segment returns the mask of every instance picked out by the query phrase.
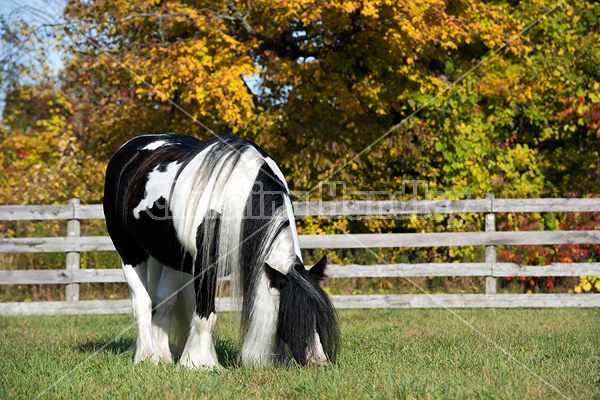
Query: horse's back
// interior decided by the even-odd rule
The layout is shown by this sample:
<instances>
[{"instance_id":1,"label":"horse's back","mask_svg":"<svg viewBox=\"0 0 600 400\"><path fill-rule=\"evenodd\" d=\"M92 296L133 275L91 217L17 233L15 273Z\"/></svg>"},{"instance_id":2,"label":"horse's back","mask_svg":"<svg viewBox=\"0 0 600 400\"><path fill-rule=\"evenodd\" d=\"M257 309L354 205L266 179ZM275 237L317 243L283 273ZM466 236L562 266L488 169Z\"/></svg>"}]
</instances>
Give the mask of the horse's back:
<instances>
[{"instance_id":1,"label":"horse's back","mask_svg":"<svg viewBox=\"0 0 600 400\"><path fill-rule=\"evenodd\" d=\"M184 135L144 135L133 138L120 147L111 159L107 167L104 194L104 209L108 232L124 262L135 265L146 260L149 254L154 252L151 248L155 238L163 238L158 254L161 262L167 263L187 264L185 269L191 268L190 261L185 261L185 255L180 246L168 237L174 234L167 203L170 187L167 177L173 177L178 171L178 166L192 153L203 147L203 142L195 138ZM148 193L147 182L153 171L157 174L169 171L162 180L162 185L155 185L156 193ZM148 195L152 196L152 204L135 214L135 207L142 204Z\"/></svg>"},{"instance_id":2,"label":"horse's back","mask_svg":"<svg viewBox=\"0 0 600 400\"><path fill-rule=\"evenodd\" d=\"M253 159L260 164L268 155L253 143L232 135L226 135L202 141L186 135L144 135L132 139L123 145L112 158L107 168L105 187L104 209L108 231L124 262L135 264L144 261L151 255L165 265L191 272L200 222L197 217L208 213L208 209L202 211L202 193L206 191L206 185L214 174L224 175L225 159L242 159L241 154L254 154ZM253 181L253 177L246 174L246 179ZM198 203L189 202L197 196ZM188 231L186 224L190 225L188 234L182 233ZM246 171L243 165L241 171Z\"/></svg>"}]
</instances>

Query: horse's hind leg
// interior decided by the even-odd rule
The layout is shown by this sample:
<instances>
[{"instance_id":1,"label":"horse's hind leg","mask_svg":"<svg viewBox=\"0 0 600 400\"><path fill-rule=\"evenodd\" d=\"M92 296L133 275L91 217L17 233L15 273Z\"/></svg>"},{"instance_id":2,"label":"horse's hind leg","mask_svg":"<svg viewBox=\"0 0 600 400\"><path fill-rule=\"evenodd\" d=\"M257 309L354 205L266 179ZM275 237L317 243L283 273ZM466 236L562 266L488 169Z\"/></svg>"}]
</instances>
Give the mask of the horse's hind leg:
<instances>
[{"instance_id":1,"label":"horse's hind leg","mask_svg":"<svg viewBox=\"0 0 600 400\"><path fill-rule=\"evenodd\" d=\"M155 349L162 361L169 364L173 362L173 358L169 346L169 342L170 320L172 312L178 297L178 292L183 284L183 278L180 272L167 267L163 267L160 263L152 258L148 260L149 268L162 268L162 272L153 298L154 310L152 321Z\"/></svg>"},{"instance_id":2,"label":"horse's hind leg","mask_svg":"<svg viewBox=\"0 0 600 400\"><path fill-rule=\"evenodd\" d=\"M215 301L217 277L217 269L214 264L209 266L200 273L196 272L194 281L196 296L196 310L193 316L190 333L181 358L181 364L189 368L224 368L219 364L213 340L213 334L217 320L217 316L215 310Z\"/></svg>"},{"instance_id":3,"label":"horse's hind leg","mask_svg":"<svg viewBox=\"0 0 600 400\"><path fill-rule=\"evenodd\" d=\"M163 269L163 265L158 262L157 260L152 257L149 257L147 263L147 273L146 288L149 295L153 303L153 307L156 306L156 294L161 277Z\"/></svg>"},{"instance_id":4,"label":"horse's hind leg","mask_svg":"<svg viewBox=\"0 0 600 400\"><path fill-rule=\"evenodd\" d=\"M195 315L196 301L192 275L185 273L181 273L184 284L179 291L176 303L173 310L170 323L170 331L171 349L174 360L180 360L189 334L193 316Z\"/></svg>"},{"instance_id":5,"label":"horse's hind leg","mask_svg":"<svg viewBox=\"0 0 600 400\"><path fill-rule=\"evenodd\" d=\"M156 364L159 360L154 350L151 322L152 318L152 302L149 294L146 288L147 276L147 262L145 261L133 266L129 264L122 263L122 268L131 292L132 300L133 313L137 328L138 333L136 343L136 348L133 362L138 363L147 359Z\"/></svg>"}]
</instances>

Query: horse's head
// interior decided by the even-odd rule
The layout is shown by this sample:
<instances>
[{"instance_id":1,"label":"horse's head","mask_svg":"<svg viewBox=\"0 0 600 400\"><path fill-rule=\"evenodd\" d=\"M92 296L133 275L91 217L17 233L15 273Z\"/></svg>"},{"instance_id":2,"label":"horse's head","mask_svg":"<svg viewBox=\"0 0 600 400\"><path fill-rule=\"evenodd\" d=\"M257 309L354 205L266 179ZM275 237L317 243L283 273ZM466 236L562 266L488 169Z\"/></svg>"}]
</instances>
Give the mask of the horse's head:
<instances>
[{"instance_id":1,"label":"horse's head","mask_svg":"<svg viewBox=\"0 0 600 400\"><path fill-rule=\"evenodd\" d=\"M324 290L319 286L319 282L325 278L325 269L328 259L324 256L321 260L307 271L304 264L298 259L286 275L265 264L265 270L271 287L277 289L280 293L280 302L277 329L277 335L288 347L294 359L301 365L327 365L329 360L335 360L339 345L339 332L337 319L333 305Z\"/></svg>"}]
</instances>

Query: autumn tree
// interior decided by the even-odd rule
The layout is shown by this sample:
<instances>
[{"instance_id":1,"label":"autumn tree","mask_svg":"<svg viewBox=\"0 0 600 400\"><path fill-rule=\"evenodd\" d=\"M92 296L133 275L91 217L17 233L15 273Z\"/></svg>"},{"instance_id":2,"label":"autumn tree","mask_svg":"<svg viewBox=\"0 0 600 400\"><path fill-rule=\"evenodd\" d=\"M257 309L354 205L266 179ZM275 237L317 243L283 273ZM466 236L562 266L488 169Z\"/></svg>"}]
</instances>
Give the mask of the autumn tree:
<instances>
[{"instance_id":1,"label":"autumn tree","mask_svg":"<svg viewBox=\"0 0 600 400\"><path fill-rule=\"evenodd\" d=\"M14 78L30 72L14 63L3 69L0 78L7 97L1 130L0 175L3 203L62 202L74 195L92 203L101 201L104 166L115 150L129 138L146 133L182 133L204 138L231 131L260 144L279 162L295 191L328 192L317 185L323 180L344 181L348 190L398 191L407 180L426 181L428 192L419 192L423 198L433 193L480 198L492 190L499 197L597 196L600 191L600 95L600 4L578 0L556 4L548 0L531 2L440 0L284 1L274 0L193 0L69 1L62 17L47 26L67 57L65 69L57 79L33 83ZM454 228L430 219L399 221L337 222L335 226L317 219L306 219L301 228L308 233L332 232L341 226L352 231L428 231ZM597 248L548 251L542 249L506 250L504 257L525 261L534 257L563 261L597 257ZM514 229L554 229L598 226L595 219L560 220L535 215L532 220L514 219L498 222ZM474 249L451 249L423 255L410 254L410 260L438 261L474 257ZM6 38L25 44L33 32L24 24L4 31ZM463 230L481 230L482 216L472 214L463 218Z\"/></svg>"},{"instance_id":2,"label":"autumn tree","mask_svg":"<svg viewBox=\"0 0 600 400\"><path fill-rule=\"evenodd\" d=\"M0 85L2 92L2 119L0 125L0 202L7 204L24 204L65 203L70 197L80 197L83 201L96 202L100 201L105 164L85 152L84 122L78 108L89 106L79 102L69 94L69 90L56 75L49 60L51 54L56 55L49 43L63 38L61 31L44 24L26 22L17 18L11 21L0 20L0 32L4 50L1 56Z\"/></svg>"},{"instance_id":3,"label":"autumn tree","mask_svg":"<svg viewBox=\"0 0 600 400\"><path fill-rule=\"evenodd\" d=\"M479 198L491 190L503 198L597 192L598 154L594 120L598 79L598 5L580 1L565 3L525 32L521 32L554 5L547 1L528 3L447 1L429 0L425 2L380 0L328 2L322 1L187 1L121 1L69 2L57 32L70 56L60 86L69 102L76 106L84 130L76 135L84 152L103 163L127 138L146 133L185 133L204 138L216 133L234 132L259 143L279 161L295 190L312 190L324 177L344 182L353 189L397 190L406 179L427 180L432 190L461 190ZM488 61L469 71L493 52L497 52Z\"/></svg>"},{"instance_id":4,"label":"autumn tree","mask_svg":"<svg viewBox=\"0 0 600 400\"><path fill-rule=\"evenodd\" d=\"M123 1L86 4L72 1L65 14L75 22L67 27L82 38L70 66L71 78L83 96L96 100L99 107L94 110L93 137L106 146L107 155L127 138L140 133L177 132L206 137L210 132L232 131L255 140L276 156L291 177L295 189L309 189L423 104L481 57L516 34L523 24L513 18L502 6L479 3L430 1L425 3L388 1L335 2L309 1L303 3L266 1L230 2ZM379 187L394 188L404 179L422 177L424 173L433 178L440 174L442 166L430 161L437 142L428 131L433 120L407 124L337 177L358 188ZM515 55L523 54L525 45L517 39L509 51Z\"/></svg>"}]
</instances>

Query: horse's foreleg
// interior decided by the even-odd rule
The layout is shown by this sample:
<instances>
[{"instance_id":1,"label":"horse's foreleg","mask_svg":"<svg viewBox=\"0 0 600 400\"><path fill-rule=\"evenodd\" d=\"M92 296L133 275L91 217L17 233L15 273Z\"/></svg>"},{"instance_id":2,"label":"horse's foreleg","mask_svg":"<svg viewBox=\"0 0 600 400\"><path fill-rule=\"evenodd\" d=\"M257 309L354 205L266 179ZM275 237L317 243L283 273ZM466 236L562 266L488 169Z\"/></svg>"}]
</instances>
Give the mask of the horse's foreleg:
<instances>
[{"instance_id":1,"label":"horse's foreleg","mask_svg":"<svg viewBox=\"0 0 600 400\"><path fill-rule=\"evenodd\" d=\"M248 325L238 358L242 365L249 367L259 367L277 364L286 364L288 360L283 342L276 337L279 298L279 294L269 287L266 277L262 276L260 281L257 285L256 292L251 294L252 298L249 303L251 309L241 311L248 314Z\"/></svg>"},{"instance_id":2,"label":"horse's foreleg","mask_svg":"<svg viewBox=\"0 0 600 400\"><path fill-rule=\"evenodd\" d=\"M218 361L218 359L213 341L213 334L217 320L217 316L215 310L215 304L217 273L217 269L214 264L201 271L197 268L194 279L194 283L196 295L196 310L193 317L190 332L181 359L181 364L189 368L223 368Z\"/></svg>"},{"instance_id":3,"label":"horse's foreleg","mask_svg":"<svg viewBox=\"0 0 600 400\"><path fill-rule=\"evenodd\" d=\"M122 266L125 278L129 286L131 292L133 313L138 333L136 343L136 348L133 362L138 363L147 359L156 364L158 363L158 358L155 353L154 349L151 322L152 318L152 302L146 288L147 272L147 263L145 261L135 266L123 263Z\"/></svg>"},{"instance_id":4,"label":"horse's foreleg","mask_svg":"<svg viewBox=\"0 0 600 400\"><path fill-rule=\"evenodd\" d=\"M192 320L192 325L189 336L182 354L180 364L188 368L216 368L221 369L223 368L219 362L214 345L212 336L217 322L217 314L214 312L205 318L195 314Z\"/></svg>"}]
</instances>

